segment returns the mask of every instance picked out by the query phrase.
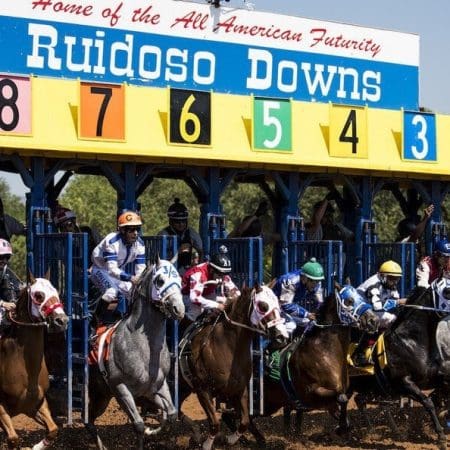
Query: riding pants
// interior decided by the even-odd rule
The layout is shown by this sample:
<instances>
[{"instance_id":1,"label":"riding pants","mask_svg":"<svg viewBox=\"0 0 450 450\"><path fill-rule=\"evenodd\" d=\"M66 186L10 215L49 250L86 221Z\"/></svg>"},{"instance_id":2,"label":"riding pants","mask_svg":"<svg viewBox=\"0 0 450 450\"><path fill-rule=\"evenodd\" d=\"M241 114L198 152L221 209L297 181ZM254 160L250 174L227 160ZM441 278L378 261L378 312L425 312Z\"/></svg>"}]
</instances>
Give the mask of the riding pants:
<instances>
[{"instance_id":1,"label":"riding pants","mask_svg":"<svg viewBox=\"0 0 450 450\"><path fill-rule=\"evenodd\" d=\"M109 303L117 300L118 294L122 294L128 301L130 298L133 285L130 281L123 281L116 278L110 276L106 270L93 266L91 273L91 280L97 289L98 288L103 294L102 299Z\"/></svg>"}]
</instances>

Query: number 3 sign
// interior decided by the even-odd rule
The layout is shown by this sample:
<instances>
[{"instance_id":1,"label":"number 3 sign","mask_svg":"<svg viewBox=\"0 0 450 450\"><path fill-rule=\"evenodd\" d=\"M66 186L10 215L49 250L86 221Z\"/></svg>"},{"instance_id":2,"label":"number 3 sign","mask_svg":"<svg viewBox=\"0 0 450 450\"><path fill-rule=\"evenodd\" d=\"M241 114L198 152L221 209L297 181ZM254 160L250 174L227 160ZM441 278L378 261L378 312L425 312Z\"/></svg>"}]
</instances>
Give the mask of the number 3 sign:
<instances>
[{"instance_id":1,"label":"number 3 sign","mask_svg":"<svg viewBox=\"0 0 450 450\"><path fill-rule=\"evenodd\" d=\"M436 140L436 124L435 115L430 113L417 112L413 111L404 111L403 120L403 159L412 161L416 160L433 162L437 161Z\"/></svg>"},{"instance_id":2,"label":"number 3 sign","mask_svg":"<svg viewBox=\"0 0 450 450\"><path fill-rule=\"evenodd\" d=\"M79 139L114 140L125 140L125 90L123 85L117 85L80 82L80 89L79 126Z\"/></svg>"}]
</instances>

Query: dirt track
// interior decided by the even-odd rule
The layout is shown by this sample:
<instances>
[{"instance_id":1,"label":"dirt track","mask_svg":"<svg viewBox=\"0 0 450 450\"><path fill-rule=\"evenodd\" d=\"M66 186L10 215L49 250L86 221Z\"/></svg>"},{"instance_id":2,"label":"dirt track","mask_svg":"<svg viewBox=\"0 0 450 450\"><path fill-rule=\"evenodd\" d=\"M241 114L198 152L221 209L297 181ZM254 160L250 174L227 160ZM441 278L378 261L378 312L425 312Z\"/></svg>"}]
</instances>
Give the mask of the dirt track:
<instances>
[{"instance_id":1,"label":"dirt track","mask_svg":"<svg viewBox=\"0 0 450 450\"><path fill-rule=\"evenodd\" d=\"M399 426L399 437L393 433L381 408L370 408L369 415L374 427L371 432L361 426L364 422L359 412L352 408L350 412L350 419L354 428L350 439L346 441L336 436L333 432L336 422L326 412L313 412L306 414L303 427L303 434L284 437L283 432L282 417L278 415L272 418L263 418L257 419L258 426L266 435L268 449L280 450L309 449L374 449L378 450L407 449L421 450L437 448L434 434L430 428L430 422L421 407L395 409L395 416ZM112 402L107 411L97 422L104 444L111 449L131 449L135 444L132 427L115 402ZM167 433L148 444L148 448L157 449L189 448L190 430L176 422ZM53 449L83 449L90 448L87 434L82 426L78 423L72 428L63 428ZM13 420L22 439L22 446L31 447L43 438L43 431L31 420L22 415ZM196 419L206 434L206 425L205 416L194 397L190 397L182 409L192 418ZM248 435L249 445L236 444L235 449L259 448L251 435ZM215 449L227 448L218 440Z\"/></svg>"}]
</instances>

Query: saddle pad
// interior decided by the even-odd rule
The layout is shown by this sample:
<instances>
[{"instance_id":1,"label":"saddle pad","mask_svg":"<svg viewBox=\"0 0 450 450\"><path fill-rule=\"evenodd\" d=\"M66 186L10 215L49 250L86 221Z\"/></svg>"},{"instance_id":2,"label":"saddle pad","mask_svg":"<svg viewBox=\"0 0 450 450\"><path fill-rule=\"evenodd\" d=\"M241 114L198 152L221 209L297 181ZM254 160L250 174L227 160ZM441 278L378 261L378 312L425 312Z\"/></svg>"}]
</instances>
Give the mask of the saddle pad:
<instances>
[{"instance_id":1,"label":"saddle pad","mask_svg":"<svg viewBox=\"0 0 450 450\"><path fill-rule=\"evenodd\" d=\"M450 315L448 315L438 323L436 330L436 342L440 357L446 372L450 370Z\"/></svg>"},{"instance_id":2,"label":"saddle pad","mask_svg":"<svg viewBox=\"0 0 450 450\"><path fill-rule=\"evenodd\" d=\"M109 357L109 349L112 336L118 324L112 327L102 326L97 329L94 338L92 342L92 347L89 353L88 358L88 365L95 365L100 363L100 359L103 362L108 361Z\"/></svg>"}]
</instances>

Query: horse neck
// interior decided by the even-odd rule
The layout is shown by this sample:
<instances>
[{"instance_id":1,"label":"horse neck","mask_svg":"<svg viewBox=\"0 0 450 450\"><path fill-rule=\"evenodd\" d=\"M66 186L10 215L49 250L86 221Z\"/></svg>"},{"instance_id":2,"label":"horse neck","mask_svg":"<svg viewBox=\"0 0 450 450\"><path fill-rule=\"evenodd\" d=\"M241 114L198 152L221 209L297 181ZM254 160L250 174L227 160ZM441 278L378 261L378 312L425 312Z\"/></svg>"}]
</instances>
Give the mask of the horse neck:
<instances>
[{"instance_id":1,"label":"horse neck","mask_svg":"<svg viewBox=\"0 0 450 450\"><path fill-rule=\"evenodd\" d=\"M251 292L244 291L242 295L236 298L232 302L231 307L228 313L229 318L234 321L240 323L250 326L251 324L250 320L251 308Z\"/></svg>"},{"instance_id":2,"label":"horse neck","mask_svg":"<svg viewBox=\"0 0 450 450\"><path fill-rule=\"evenodd\" d=\"M166 317L161 312L145 298L141 296L132 304L130 313L124 321L131 333L137 332L141 333L142 331L150 336L156 336L161 334L165 334Z\"/></svg>"},{"instance_id":3,"label":"horse neck","mask_svg":"<svg viewBox=\"0 0 450 450\"><path fill-rule=\"evenodd\" d=\"M325 298L324 302L319 311L319 317L318 322L325 324L333 324L340 325L341 323L340 319L338 315L336 300L333 295L330 295Z\"/></svg>"}]
</instances>

